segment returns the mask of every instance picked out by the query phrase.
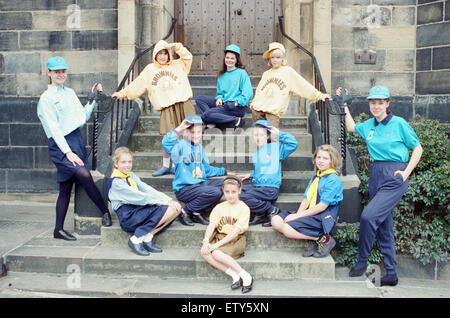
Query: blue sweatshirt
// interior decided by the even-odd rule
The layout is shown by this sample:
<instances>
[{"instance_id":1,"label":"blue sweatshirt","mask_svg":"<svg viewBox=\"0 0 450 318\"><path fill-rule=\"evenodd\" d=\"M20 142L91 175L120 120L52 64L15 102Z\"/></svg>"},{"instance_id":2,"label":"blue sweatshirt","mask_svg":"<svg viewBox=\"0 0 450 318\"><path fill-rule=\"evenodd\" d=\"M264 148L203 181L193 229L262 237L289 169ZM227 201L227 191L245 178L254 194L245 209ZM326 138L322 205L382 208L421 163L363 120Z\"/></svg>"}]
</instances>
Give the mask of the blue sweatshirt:
<instances>
[{"instance_id":1,"label":"blue sweatshirt","mask_svg":"<svg viewBox=\"0 0 450 318\"><path fill-rule=\"evenodd\" d=\"M227 71L218 77L216 99L221 98L224 103L229 101L233 101L237 102L238 106L247 106L253 96L253 90L250 79L246 71L240 68L237 68L231 71Z\"/></svg>"},{"instance_id":2,"label":"blue sweatshirt","mask_svg":"<svg viewBox=\"0 0 450 318\"><path fill-rule=\"evenodd\" d=\"M280 131L278 137L280 142L271 142L259 148L252 157L254 168L250 175L253 181L254 186L280 188L282 176L281 177L282 165L281 161L285 159L293 152L297 149L298 143L294 136Z\"/></svg>"},{"instance_id":3,"label":"blue sweatshirt","mask_svg":"<svg viewBox=\"0 0 450 318\"><path fill-rule=\"evenodd\" d=\"M182 188L188 185L192 185L201 183L207 180L207 178L215 176L222 176L226 174L225 168L218 168L210 165L206 154L201 144L195 145L188 141L183 139L177 141L178 135L173 129L163 138L162 143L163 148L170 157L175 166L175 176L173 182L173 191L177 192Z\"/></svg>"}]
</instances>

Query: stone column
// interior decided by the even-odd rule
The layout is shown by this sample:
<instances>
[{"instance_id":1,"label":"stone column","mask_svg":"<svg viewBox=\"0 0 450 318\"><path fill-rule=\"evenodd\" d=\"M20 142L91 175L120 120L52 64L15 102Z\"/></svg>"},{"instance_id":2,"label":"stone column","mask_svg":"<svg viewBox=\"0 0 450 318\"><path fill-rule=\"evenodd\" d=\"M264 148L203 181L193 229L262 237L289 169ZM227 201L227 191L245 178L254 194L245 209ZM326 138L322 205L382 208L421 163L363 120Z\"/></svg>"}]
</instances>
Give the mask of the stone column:
<instances>
[{"instance_id":1,"label":"stone column","mask_svg":"<svg viewBox=\"0 0 450 318\"><path fill-rule=\"evenodd\" d=\"M140 0L118 0L118 73L117 71L118 84L121 81L136 54L136 38L137 37L136 26L137 22L136 15L137 6Z\"/></svg>"},{"instance_id":2,"label":"stone column","mask_svg":"<svg viewBox=\"0 0 450 318\"><path fill-rule=\"evenodd\" d=\"M283 11L285 32L297 42L310 52L313 52L313 4L314 0L287 0L283 2ZM288 40L283 39L283 43L286 48L286 55L288 60L288 64L292 67L311 83L313 82L313 68L312 59ZM306 110L305 100L299 99L297 102L300 108L300 113L305 114ZM295 102L296 97L293 96L292 101Z\"/></svg>"},{"instance_id":3,"label":"stone column","mask_svg":"<svg viewBox=\"0 0 450 318\"><path fill-rule=\"evenodd\" d=\"M314 0L313 21L313 51L319 65L320 71L326 88L330 93L332 89L331 82L331 23L332 19L331 14L331 0Z\"/></svg>"}]
</instances>

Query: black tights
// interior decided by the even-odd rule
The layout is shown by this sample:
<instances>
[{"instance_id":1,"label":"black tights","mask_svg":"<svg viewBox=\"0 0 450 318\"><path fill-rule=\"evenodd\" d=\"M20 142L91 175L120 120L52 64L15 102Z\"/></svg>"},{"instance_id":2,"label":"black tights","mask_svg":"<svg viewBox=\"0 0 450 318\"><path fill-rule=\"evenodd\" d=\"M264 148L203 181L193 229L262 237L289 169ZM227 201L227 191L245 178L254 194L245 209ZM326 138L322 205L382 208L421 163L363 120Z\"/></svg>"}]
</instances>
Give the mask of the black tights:
<instances>
[{"instance_id":1,"label":"black tights","mask_svg":"<svg viewBox=\"0 0 450 318\"><path fill-rule=\"evenodd\" d=\"M67 212L70 200L71 192L75 181L81 184L89 197L102 212L105 213L109 212L107 207L102 197L100 192L95 184L93 179L90 173L86 168L82 167L83 168L78 169L74 176L67 181L60 183L59 190L59 195L56 204L56 218L55 231L63 229L64 222Z\"/></svg>"}]
</instances>

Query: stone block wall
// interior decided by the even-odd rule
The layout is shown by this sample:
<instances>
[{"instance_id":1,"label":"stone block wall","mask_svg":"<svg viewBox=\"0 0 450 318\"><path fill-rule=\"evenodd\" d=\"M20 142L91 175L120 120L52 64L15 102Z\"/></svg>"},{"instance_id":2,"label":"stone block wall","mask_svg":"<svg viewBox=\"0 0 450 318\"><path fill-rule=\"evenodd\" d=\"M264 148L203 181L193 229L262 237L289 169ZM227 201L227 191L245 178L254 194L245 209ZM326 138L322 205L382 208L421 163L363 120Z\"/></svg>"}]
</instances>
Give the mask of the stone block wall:
<instances>
[{"instance_id":1,"label":"stone block wall","mask_svg":"<svg viewBox=\"0 0 450 318\"><path fill-rule=\"evenodd\" d=\"M332 10L332 91L341 86L348 88L356 97L352 112L356 114L363 112L370 113L365 98L373 85L386 85L391 89L393 112L410 120L419 115L428 118L438 119L444 122L449 122L448 106L450 102L450 64L449 60L450 24L450 1L410 0L334 0ZM377 59L375 64L362 64L356 63L357 50L370 52Z\"/></svg>"},{"instance_id":2,"label":"stone block wall","mask_svg":"<svg viewBox=\"0 0 450 318\"><path fill-rule=\"evenodd\" d=\"M117 0L59 0L55 1L39 0L24 0L18 1L0 0L0 163L0 192L48 192L57 190L55 169L48 156L47 139L37 116L36 111L40 94L46 89L49 82L46 72L46 62L49 57L59 55L65 58L70 68L66 85L74 89L84 105L86 101L86 96L93 83L101 82L106 93L112 93L117 87ZM92 125L88 124L81 130L88 145L92 137Z\"/></svg>"},{"instance_id":3,"label":"stone block wall","mask_svg":"<svg viewBox=\"0 0 450 318\"><path fill-rule=\"evenodd\" d=\"M417 15L416 50L416 85L415 89L417 113L427 117L436 118L449 122L450 96L450 1L440 1L418 0Z\"/></svg>"}]
</instances>

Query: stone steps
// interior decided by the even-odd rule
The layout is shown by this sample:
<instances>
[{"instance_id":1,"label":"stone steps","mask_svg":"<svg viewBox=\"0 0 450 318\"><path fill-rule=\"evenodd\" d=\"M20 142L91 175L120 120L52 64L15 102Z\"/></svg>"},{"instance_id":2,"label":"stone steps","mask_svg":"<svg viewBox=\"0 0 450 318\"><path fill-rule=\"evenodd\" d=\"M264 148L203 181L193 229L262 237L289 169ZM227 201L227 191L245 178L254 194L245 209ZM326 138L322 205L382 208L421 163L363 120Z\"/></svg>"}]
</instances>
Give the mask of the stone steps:
<instances>
[{"instance_id":1,"label":"stone steps","mask_svg":"<svg viewBox=\"0 0 450 318\"><path fill-rule=\"evenodd\" d=\"M294 129L303 131L307 131L308 120L307 116L300 116L302 115L295 116L292 115L288 116L283 116L280 121L280 130L289 129ZM153 115L141 115L138 122L136 129L136 133L147 133L152 131L157 132L159 128L158 128L160 116L155 114ZM252 123L251 114L247 113L244 117L245 120L243 128L246 129L252 127Z\"/></svg>"},{"instance_id":2,"label":"stone steps","mask_svg":"<svg viewBox=\"0 0 450 318\"><path fill-rule=\"evenodd\" d=\"M176 278L195 280L200 279L224 279L224 274L212 268L200 255L200 245L193 242L191 246L198 245L194 247L187 248L177 247L164 247L162 253L153 253L148 256L140 256L133 253L125 243L119 246L109 246L101 243L97 236L79 236L77 241L71 242L52 239L50 230L38 237L33 239L9 253L5 257L5 263L9 271L15 272L46 273L60 274L68 272L69 266L79 267L82 274L112 275L121 277L142 276L149 278L167 279ZM239 259L239 263L251 273L258 280L285 280L302 279L335 280L335 264L331 256L322 259L302 257L303 248L299 247L287 248L283 247L270 249L250 248L246 250L245 256ZM174 223L174 231L178 231ZM174 235L173 231L166 234ZM198 232L203 230L198 226Z\"/></svg>"},{"instance_id":3,"label":"stone steps","mask_svg":"<svg viewBox=\"0 0 450 318\"><path fill-rule=\"evenodd\" d=\"M254 153L257 149L253 140L252 131L251 129L247 129L241 135L234 135L232 127L223 132L217 128L213 129L207 129L203 135L202 140L202 144L206 151L211 150L222 152L241 152ZM136 151L160 151L163 137L157 132L149 132L145 133L134 133L131 138L130 147ZM312 152L312 138L311 134L297 130L290 129L283 132L289 133L295 137L298 143L298 149L300 149L304 152Z\"/></svg>"},{"instance_id":4,"label":"stone steps","mask_svg":"<svg viewBox=\"0 0 450 318\"><path fill-rule=\"evenodd\" d=\"M284 171L282 183L280 188L280 192L285 193L301 193L305 190L310 179L315 173L311 171ZM153 171L138 171L137 173L141 180L150 185L154 187L159 191L168 192L172 191L172 182L175 176L171 174L158 177L152 177ZM250 171L233 171L240 175L248 173ZM246 184L252 184L248 180L243 183ZM220 177L213 177L210 179L219 178L224 178L224 176Z\"/></svg>"},{"instance_id":5,"label":"stone steps","mask_svg":"<svg viewBox=\"0 0 450 318\"><path fill-rule=\"evenodd\" d=\"M245 153L232 153L228 154L216 153L215 154L207 153L210 164L219 167L224 167L228 170L233 171L247 171L249 172L254 169L253 163L251 161L251 156ZM311 154L298 149L282 162L283 171L313 171L314 169L311 159ZM133 152L133 170L136 171L142 170L153 171L159 168L162 164L162 156L161 152Z\"/></svg>"},{"instance_id":6,"label":"stone steps","mask_svg":"<svg viewBox=\"0 0 450 318\"><path fill-rule=\"evenodd\" d=\"M240 310L236 310L233 303L245 301L254 302L255 297L260 298L270 298L259 302L262 313L268 308L268 312L278 312L283 309L287 313L298 305L299 297L309 298L314 297L350 297L354 298L365 297L403 297L411 294L411 290L415 291L412 297L424 297L420 293L426 290L425 297L444 297L448 294L448 288L438 289L438 287L418 289L416 280L408 286L385 289L370 288L365 278L357 278L341 280L255 280L252 292L247 294L242 294L240 289L231 290L229 277L224 275L221 279L176 279L150 278L137 275L131 277L113 276L81 273L79 281L70 280L70 273L58 274L11 272L0 281L0 297L17 297L50 298L73 297L144 298L155 298L154 304L159 306L163 304L169 305L164 311L171 311L176 315L181 312L184 304L194 306L207 304L216 304L214 314L225 312L229 313L242 312L238 304L236 304ZM281 299L275 299L271 297L284 297ZM400 282L405 285L405 279Z\"/></svg>"},{"instance_id":7,"label":"stone steps","mask_svg":"<svg viewBox=\"0 0 450 318\"><path fill-rule=\"evenodd\" d=\"M161 234L155 237L155 241L157 245L164 249L181 248L200 248L207 226L195 223L195 226L184 226L176 219L169 228ZM270 227L262 227L261 225L249 226L246 233L247 241L246 250L260 250L265 249L276 250L280 248L297 249L303 249L307 247L307 243L302 240L292 240L287 238L283 235L275 231ZM113 224L111 227L102 227L101 232L101 246L126 246L128 240L131 235L123 231L120 227L117 215L112 214Z\"/></svg>"}]
</instances>

